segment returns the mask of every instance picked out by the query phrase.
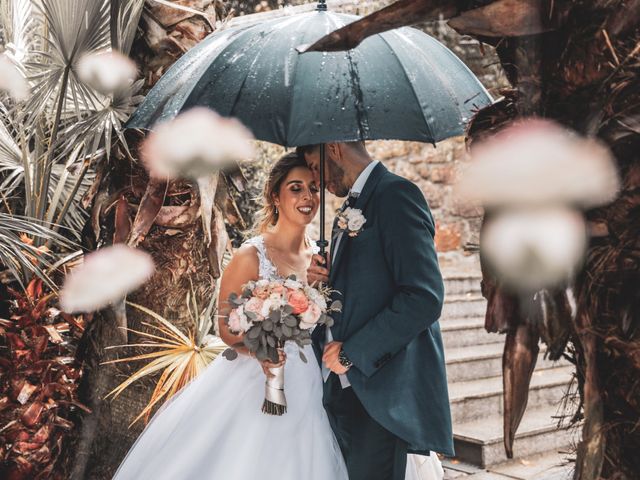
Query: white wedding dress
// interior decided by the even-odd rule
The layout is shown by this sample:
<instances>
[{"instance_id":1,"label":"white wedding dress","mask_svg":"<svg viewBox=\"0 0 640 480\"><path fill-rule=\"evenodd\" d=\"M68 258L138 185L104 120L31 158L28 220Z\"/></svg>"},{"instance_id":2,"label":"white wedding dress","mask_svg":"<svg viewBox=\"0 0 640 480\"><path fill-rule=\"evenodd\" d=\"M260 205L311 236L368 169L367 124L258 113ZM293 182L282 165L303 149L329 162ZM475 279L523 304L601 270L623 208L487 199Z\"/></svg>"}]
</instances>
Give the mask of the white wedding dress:
<instances>
[{"instance_id":1,"label":"white wedding dress","mask_svg":"<svg viewBox=\"0 0 640 480\"><path fill-rule=\"evenodd\" d=\"M258 478L262 480L348 480L345 464L322 404L322 376L311 345L304 348L308 363L301 361L296 344L286 343L287 358L285 366L285 390L288 406L287 412L281 416L266 415L260 410L264 399L265 375L256 359L243 355L232 361L220 356L209 365L206 370L169 401L155 415L130 450L114 476L117 480L248 480ZM409 455L406 480L439 480L443 477L439 459L433 454L429 457ZM258 236L246 242L256 248L260 263L259 276L265 279L277 278L277 270L267 256L262 237Z\"/></svg>"}]
</instances>

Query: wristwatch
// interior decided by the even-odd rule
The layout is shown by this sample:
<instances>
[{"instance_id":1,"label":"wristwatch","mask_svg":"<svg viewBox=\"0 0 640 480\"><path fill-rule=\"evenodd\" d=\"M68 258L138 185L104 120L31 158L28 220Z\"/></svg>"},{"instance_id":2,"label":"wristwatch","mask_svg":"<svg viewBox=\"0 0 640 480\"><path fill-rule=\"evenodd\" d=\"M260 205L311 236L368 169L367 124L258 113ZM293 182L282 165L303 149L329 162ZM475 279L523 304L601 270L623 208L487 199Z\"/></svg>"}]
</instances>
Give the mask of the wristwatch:
<instances>
[{"instance_id":1,"label":"wristwatch","mask_svg":"<svg viewBox=\"0 0 640 480\"><path fill-rule=\"evenodd\" d=\"M340 364L341 365L347 369L349 369L353 364L353 362L349 360L346 354L342 348L339 353L338 360Z\"/></svg>"}]
</instances>

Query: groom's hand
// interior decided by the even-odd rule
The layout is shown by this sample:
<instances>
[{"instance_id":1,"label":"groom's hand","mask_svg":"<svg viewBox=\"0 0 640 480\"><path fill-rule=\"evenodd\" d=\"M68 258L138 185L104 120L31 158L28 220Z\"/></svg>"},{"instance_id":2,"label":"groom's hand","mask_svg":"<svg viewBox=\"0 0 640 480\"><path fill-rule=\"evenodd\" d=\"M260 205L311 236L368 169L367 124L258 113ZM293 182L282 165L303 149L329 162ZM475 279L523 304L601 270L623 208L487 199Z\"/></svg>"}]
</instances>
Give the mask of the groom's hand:
<instances>
[{"instance_id":1,"label":"groom's hand","mask_svg":"<svg viewBox=\"0 0 640 480\"><path fill-rule=\"evenodd\" d=\"M335 341L327 344L325 347L322 359L326 367L331 371L339 375L346 373L348 369L339 363L339 355L342 348L342 342L335 342Z\"/></svg>"},{"instance_id":2,"label":"groom's hand","mask_svg":"<svg viewBox=\"0 0 640 480\"><path fill-rule=\"evenodd\" d=\"M322 256L318 254L314 254L312 257L311 263L307 271L307 281L309 285L313 286L317 286L318 283L328 284L329 280L329 271L326 267L326 260Z\"/></svg>"}]
</instances>

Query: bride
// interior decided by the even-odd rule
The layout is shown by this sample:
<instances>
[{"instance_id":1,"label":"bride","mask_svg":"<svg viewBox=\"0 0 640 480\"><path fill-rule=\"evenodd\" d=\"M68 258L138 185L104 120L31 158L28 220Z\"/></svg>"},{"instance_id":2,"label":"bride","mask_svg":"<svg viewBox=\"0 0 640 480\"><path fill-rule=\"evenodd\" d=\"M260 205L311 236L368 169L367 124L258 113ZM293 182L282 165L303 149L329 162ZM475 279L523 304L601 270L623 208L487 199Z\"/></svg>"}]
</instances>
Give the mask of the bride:
<instances>
[{"instance_id":1,"label":"bride","mask_svg":"<svg viewBox=\"0 0 640 480\"><path fill-rule=\"evenodd\" d=\"M278 365L255 359L246 348L238 346L243 337L231 334L224 320L230 309L226 301L231 293L240 294L243 285L252 280L281 278L294 274L299 279L306 280L306 270L316 249L305 233L317 212L319 203L319 190L304 160L292 153L282 157L271 169L264 190L264 205L257 223L259 234L244 243L237 251L224 272L219 291L219 330L224 342L234 347L240 355L232 361L220 356L197 378L176 395L155 415L129 452L115 474L114 479L189 480L193 479L240 480L259 478L266 480L347 480L346 467L322 404L322 376L311 346L304 347L308 363L303 362L297 352L298 346L286 343ZM260 410L264 399L265 375L270 375L269 369L284 364L285 386L288 408L283 416L266 415ZM436 455L428 457L409 455L406 480L441 480L442 469Z\"/></svg>"}]
</instances>

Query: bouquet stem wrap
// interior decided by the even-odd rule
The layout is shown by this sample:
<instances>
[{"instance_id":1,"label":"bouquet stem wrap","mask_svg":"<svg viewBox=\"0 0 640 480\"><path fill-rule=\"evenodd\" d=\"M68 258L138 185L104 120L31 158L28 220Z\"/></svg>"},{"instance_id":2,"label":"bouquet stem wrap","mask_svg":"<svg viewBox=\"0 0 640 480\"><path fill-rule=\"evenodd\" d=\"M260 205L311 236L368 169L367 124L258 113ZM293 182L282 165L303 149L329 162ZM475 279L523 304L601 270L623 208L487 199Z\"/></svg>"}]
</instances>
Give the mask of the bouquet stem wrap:
<instances>
[{"instance_id":1,"label":"bouquet stem wrap","mask_svg":"<svg viewBox=\"0 0 640 480\"><path fill-rule=\"evenodd\" d=\"M266 414L280 416L287 412L287 405L284 390L284 365L279 367L269 369L273 376L267 378L265 385L265 399L261 410Z\"/></svg>"}]
</instances>

